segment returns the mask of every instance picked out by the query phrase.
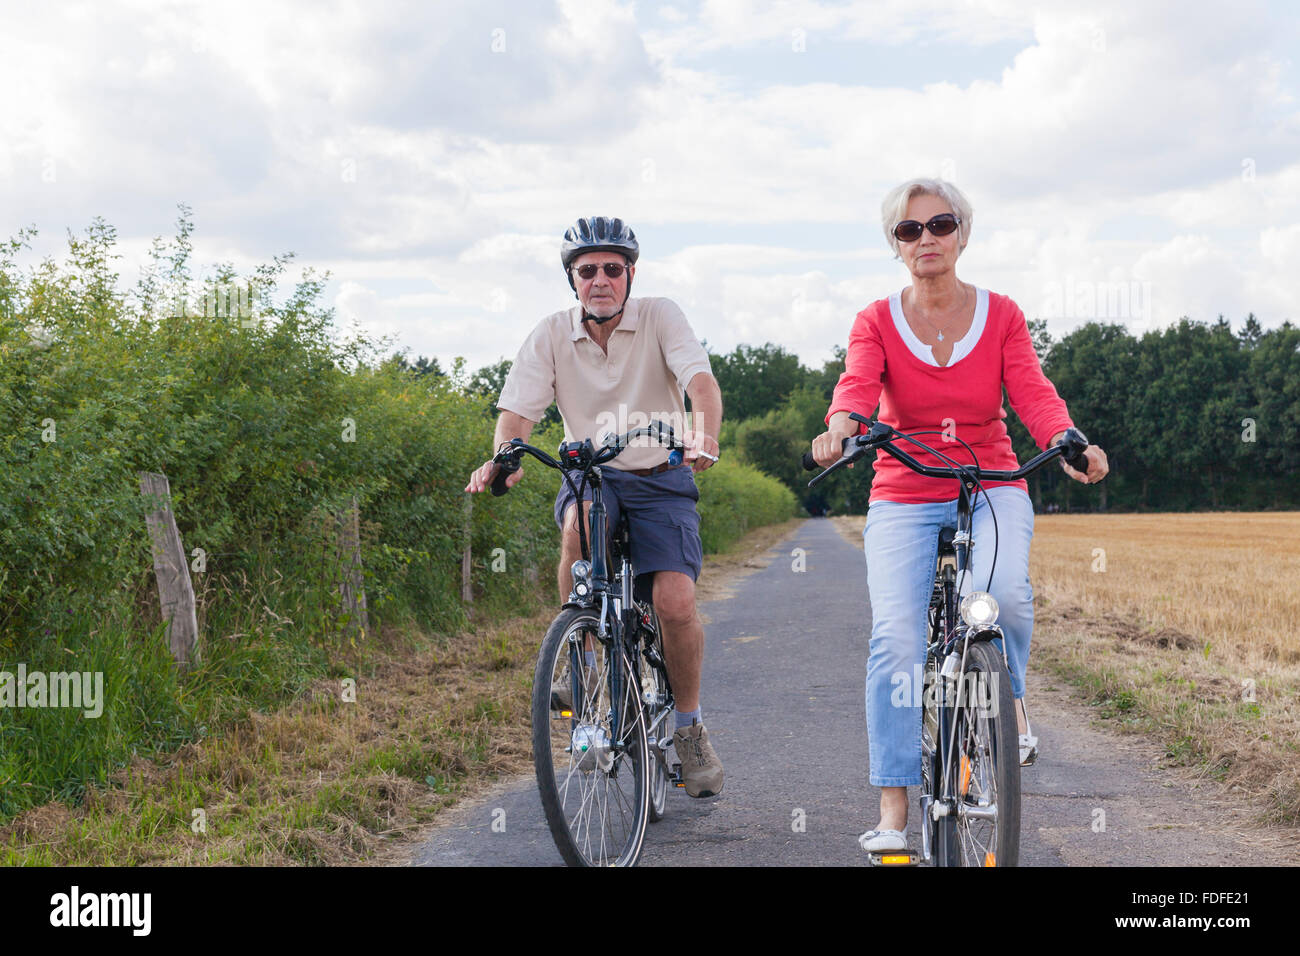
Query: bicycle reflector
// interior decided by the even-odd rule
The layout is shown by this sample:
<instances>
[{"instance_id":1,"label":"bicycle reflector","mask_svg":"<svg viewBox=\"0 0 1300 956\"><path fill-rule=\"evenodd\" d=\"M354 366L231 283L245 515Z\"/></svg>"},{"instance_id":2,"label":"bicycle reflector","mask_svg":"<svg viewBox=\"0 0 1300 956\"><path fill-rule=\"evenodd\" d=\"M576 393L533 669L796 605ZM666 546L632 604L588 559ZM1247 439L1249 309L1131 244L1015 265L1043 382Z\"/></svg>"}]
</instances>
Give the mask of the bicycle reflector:
<instances>
[{"instance_id":1,"label":"bicycle reflector","mask_svg":"<svg viewBox=\"0 0 1300 956\"><path fill-rule=\"evenodd\" d=\"M978 627L990 625L996 622L999 610L998 604L990 593L978 591L970 594L962 600L960 607L960 616L969 626Z\"/></svg>"}]
</instances>

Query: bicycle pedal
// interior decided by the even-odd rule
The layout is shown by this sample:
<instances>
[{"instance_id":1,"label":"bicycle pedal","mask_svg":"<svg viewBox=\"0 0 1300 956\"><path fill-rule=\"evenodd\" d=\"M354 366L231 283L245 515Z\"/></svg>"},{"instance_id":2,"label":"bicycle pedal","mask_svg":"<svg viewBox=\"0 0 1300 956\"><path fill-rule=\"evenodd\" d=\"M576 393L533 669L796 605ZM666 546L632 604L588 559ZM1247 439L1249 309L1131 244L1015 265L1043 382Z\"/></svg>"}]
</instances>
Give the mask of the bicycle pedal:
<instances>
[{"instance_id":1,"label":"bicycle pedal","mask_svg":"<svg viewBox=\"0 0 1300 956\"><path fill-rule=\"evenodd\" d=\"M895 867L900 866L920 866L921 859L920 854L905 851L889 851L869 852L868 857L871 866Z\"/></svg>"}]
</instances>

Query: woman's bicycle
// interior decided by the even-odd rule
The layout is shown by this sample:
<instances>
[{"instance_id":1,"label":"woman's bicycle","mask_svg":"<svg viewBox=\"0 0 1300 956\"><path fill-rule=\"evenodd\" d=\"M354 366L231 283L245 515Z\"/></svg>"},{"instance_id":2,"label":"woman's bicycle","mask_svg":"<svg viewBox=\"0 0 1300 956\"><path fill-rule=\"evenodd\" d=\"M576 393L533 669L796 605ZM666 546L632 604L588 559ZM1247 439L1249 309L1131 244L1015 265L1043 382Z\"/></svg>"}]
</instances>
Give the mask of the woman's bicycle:
<instances>
[{"instance_id":1,"label":"woman's bicycle","mask_svg":"<svg viewBox=\"0 0 1300 956\"><path fill-rule=\"evenodd\" d=\"M505 478L519 467L523 453L560 472L581 503L586 485L593 490L588 526L578 520L582 558L572 566L573 590L541 643L532 689L532 747L541 800L550 831L565 861L572 866L633 866L640 857L647 822L663 818L669 789L680 784L669 720L674 708L659 623L649 597L636 589L625 516L608 538L601 467L643 435L670 449L670 463L679 464L685 447L668 426L656 421L595 446L590 439L560 444L557 459L516 438L500 448L494 459L501 466L491 486L494 496L506 493Z\"/></svg>"},{"instance_id":2,"label":"woman's bicycle","mask_svg":"<svg viewBox=\"0 0 1300 956\"><path fill-rule=\"evenodd\" d=\"M811 488L833 472L881 448L922 476L959 480L956 528L941 531L935 579L928 611L929 628L922 699L921 859L939 866L1014 866L1018 864L1021 806L1018 732L1007 657L995 599L985 591L973 590L961 599L962 585L971 568L973 505L985 481L1017 481L1059 456L1077 470L1088 471L1085 436L1075 428L1068 429L1061 442L1015 471L998 471L958 463L912 436L854 413L849 418L869 427L867 433L845 439L841 458L810 481ZM947 467L922 464L893 443L904 438L949 463ZM872 853L872 864L909 865L919 862L911 853ZM819 468L808 453L802 461L807 471ZM995 515L994 560L997 551Z\"/></svg>"}]
</instances>

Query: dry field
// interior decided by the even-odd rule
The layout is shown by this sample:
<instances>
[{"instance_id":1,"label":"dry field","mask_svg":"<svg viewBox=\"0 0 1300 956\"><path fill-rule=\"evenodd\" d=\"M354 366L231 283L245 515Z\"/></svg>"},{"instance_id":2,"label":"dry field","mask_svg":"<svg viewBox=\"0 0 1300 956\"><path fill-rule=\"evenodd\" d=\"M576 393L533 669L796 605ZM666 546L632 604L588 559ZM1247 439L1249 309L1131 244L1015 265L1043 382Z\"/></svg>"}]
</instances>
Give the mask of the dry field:
<instances>
[{"instance_id":1,"label":"dry field","mask_svg":"<svg viewBox=\"0 0 1300 956\"><path fill-rule=\"evenodd\" d=\"M1259 799L1270 821L1296 825L1300 815L1300 513L1213 513L1158 515L1037 515L1031 554L1031 574L1038 611L1030 668L1049 669L1079 685L1104 716L1123 729L1153 736L1164 745L1171 762L1191 766ZM835 518L847 538L861 546L862 517Z\"/></svg>"}]
</instances>

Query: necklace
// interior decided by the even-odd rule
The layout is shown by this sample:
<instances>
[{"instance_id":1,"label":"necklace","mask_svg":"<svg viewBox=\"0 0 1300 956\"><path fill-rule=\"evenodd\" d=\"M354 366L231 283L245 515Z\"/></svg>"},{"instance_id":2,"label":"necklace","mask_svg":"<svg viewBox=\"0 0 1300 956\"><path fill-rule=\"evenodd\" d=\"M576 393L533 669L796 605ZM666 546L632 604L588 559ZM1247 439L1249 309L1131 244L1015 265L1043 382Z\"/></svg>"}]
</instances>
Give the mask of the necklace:
<instances>
[{"instance_id":1,"label":"necklace","mask_svg":"<svg viewBox=\"0 0 1300 956\"><path fill-rule=\"evenodd\" d=\"M964 315L964 306L967 295L967 291L963 283L963 297L959 309L960 315L958 319L950 322L941 329L936 328L927 318L925 323L936 331L937 341L944 342L944 331L953 325L956 321L960 321L960 317Z\"/></svg>"}]
</instances>

